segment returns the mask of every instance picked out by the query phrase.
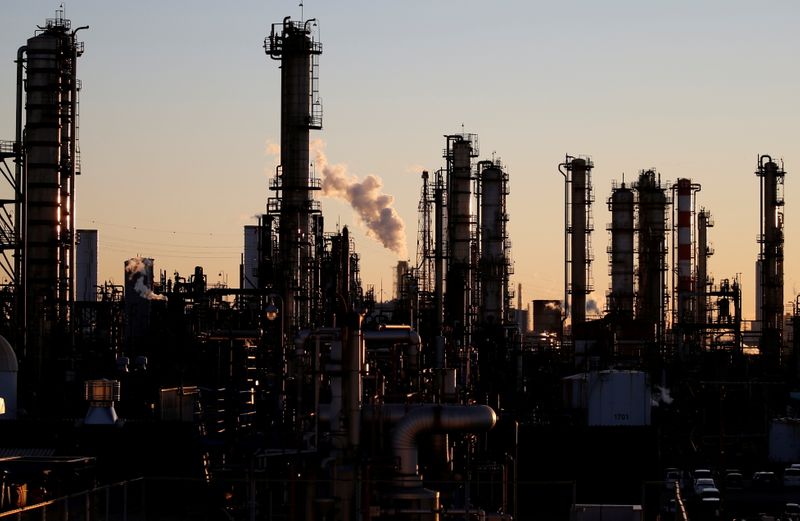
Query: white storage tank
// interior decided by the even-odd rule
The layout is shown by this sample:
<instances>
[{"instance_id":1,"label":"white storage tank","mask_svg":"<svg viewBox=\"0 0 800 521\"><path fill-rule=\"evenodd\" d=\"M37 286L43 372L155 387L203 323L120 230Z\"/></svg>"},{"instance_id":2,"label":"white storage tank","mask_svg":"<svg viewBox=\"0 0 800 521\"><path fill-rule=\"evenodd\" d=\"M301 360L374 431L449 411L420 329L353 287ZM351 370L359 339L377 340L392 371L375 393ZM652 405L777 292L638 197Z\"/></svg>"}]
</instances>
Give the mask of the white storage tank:
<instances>
[{"instance_id":1,"label":"white storage tank","mask_svg":"<svg viewBox=\"0 0 800 521\"><path fill-rule=\"evenodd\" d=\"M783 463L792 463L800 461L800 419L796 418L775 418L770 423L768 441L768 454L770 462Z\"/></svg>"},{"instance_id":2,"label":"white storage tank","mask_svg":"<svg viewBox=\"0 0 800 521\"><path fill-rule=\"evenodd\" d=\"M17 418L17 389L18 363L16 355L10 344L4 337L0 336L0 396L3 400L5 405L5 413L0 415L0 420L12 420Z\"/></svg>"},{"instance_id":3,"label":"white storage tank","mask_svg":"<svg viewBox=\"0 0 800 521\"><path fill-rule=\"evenodd\" d=\"M587 397L588 421L588 426L645 426L650 425L651 417L651 392L648 377L646 373L638 371L606 370L590 372L588 376L586 393Z\"/></svg>"}]
</instances>

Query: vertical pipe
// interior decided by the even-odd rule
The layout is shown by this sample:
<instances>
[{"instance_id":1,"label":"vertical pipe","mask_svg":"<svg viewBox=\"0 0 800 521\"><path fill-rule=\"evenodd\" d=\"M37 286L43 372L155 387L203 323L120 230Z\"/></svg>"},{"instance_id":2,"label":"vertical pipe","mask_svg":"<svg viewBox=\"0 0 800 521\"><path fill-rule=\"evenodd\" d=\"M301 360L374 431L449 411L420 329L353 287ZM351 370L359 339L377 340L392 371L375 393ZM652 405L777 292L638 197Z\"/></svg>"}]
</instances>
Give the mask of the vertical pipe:
<instances>
[{"instance_id":1,"label":"vertical pipe","mask_svg":"<svg viewBox=\"0 0 800 521\"><path fill-rule=\"evenodd\" d=\"M444 273L444 214L445 210L444 199L444 189L442 175L442 171L437 171L437 178L434 190L435 231L435 253L434 272L435 300L434 304L436 315L435 321L436 325L436 334L441 336L443 328L443 308L444 304L443 299Z\"/></svg>"},{"instance_id":2,"label":"vertical pipe","mask_svg":"<svg viewBox=\"0 0 800 521\"><path fill-rule=\"evenodd\" d=\"M569 267L570 263L569 246L569 230L570 232L569 217L570 197L569 184L570 180L567 171L562 168L568 167L568 162L565 162L558 165L558 170L564 178L564 257L563 261L564 269L564 292L563 303L562 332L564 328L564 323L570 314L569 287ZM569 156L567 156L567 161L570 160Z\"/></svg>"},{"instance_id":3,"label":"vertical pipe","mask_svg":"<svg viewBox=\"0 0 800 521\"><path fill-rule=\"evenodd\" d=\"M26 180L24 170L25 152L23 144L23 88L24 56L27 51L27 46L22 46L18 49L17 56L16 112L15 145L16 158L15 163L15 241L16 245L15 266L15 278L16 318L18 322L20 336L17 340L23 357L27 356L27 328L28 324L27 307L27 294L25 264L27 252L25 245L27 235L26 228L26 203L25 198L27 193L25 189Z\"/></svg>"}]
</instances>

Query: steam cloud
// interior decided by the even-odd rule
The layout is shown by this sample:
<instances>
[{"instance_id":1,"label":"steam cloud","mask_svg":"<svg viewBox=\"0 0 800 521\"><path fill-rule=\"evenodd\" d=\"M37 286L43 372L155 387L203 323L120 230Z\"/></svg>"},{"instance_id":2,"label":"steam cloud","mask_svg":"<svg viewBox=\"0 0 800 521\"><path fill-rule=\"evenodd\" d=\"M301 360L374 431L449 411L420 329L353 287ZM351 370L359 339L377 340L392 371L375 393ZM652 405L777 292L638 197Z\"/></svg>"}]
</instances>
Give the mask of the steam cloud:
<instances>
[{"instance_id":1,"label":"steam cloud","mask_svg":"<svg viewBox=\"0 0 800 521\"><path fill-rule=\"evenodd\" d=\"M125 271L127 279L134 283L134 290L143 298L149 300L167 300L166 296L154 293L148 286L147 282L149 275L152 271L152 260L140 257L135 257L125 261Z\"/></svg>"},{"instance_id":2,"label":"steam cloud","mask_svg":"<svg viewBox=\"0 0 800 521\"><path fill-rule=\"evenodd\" d=\"M662 404L668 405L673 402L673 398L672 398L668 389L662 386L655 386L652 392L652 396L651 403L654 406L658 406Z\"/></svg>"},{"instance_id":3,"label":"steam cloud","mask_svg":"<svg viewBox=\"0 0 800 521\"><path fill-rule=\"evenodd\" d=\"M405 224L397 212L392 206L394 202L393 196L382 193L383 182L379 176L369 175L359 182L357 177L348 174L346 164L329 164L323 150L325 145L320 139L311 143L317 169L322 174L321 187L324 195L341 199L349 203L360 221L366 226L368 236L378 241L386 248L403 258L407 257L406 244Z\"/></svg>"}]
</instances>

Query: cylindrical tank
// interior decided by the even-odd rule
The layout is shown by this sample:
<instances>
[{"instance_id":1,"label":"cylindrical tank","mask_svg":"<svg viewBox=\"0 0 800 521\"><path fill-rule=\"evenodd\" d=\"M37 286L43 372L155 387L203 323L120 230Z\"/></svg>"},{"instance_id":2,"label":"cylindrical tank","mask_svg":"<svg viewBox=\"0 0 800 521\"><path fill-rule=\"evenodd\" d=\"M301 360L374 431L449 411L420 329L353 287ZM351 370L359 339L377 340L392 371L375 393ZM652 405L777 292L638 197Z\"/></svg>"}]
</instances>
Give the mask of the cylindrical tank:
<instances>
[{"instance_id":1,"label":"cylindrical tank","mask_svg":"<svg viewBox=\"0 0 800 521\"><path fill-rule=\"evenodd\" d=\"M612 215L611 234L611 292L609 302L609 311L621 317L632 318L634 294L634 195L632 190L627 188L623 182L620 187L613 191L609 204Z\"/></svg>"}]
</instances>

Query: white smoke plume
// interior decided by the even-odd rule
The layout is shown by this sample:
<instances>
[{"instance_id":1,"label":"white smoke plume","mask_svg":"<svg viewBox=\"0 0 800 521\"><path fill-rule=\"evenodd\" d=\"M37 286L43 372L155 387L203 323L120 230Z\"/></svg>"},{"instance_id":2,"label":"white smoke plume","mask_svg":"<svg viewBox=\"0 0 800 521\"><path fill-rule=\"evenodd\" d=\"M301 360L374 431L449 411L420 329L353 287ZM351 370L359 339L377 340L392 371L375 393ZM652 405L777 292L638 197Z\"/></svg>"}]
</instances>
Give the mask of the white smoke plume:
<instances>
[{"instance_id":1,"label":"white smoke plume","mask_svg":"<svg viewBox=\"0 0 800 521\"><path fill-rule=\"evenodd\" d=\"M147 282L152 273L152 259L140 257L135 257L125 261L125 269L127 280L134 282L134 290L143 298L149 300L161 300L166 301L167 297L163 295L154 293L148 286Z\"/></svg>"},{"instance_id":2,"label":"white smoke plume","mask_svg":"<svg viewBox=\"0 0 800 521\"><path fill-rule=\"evenodd\" d=\"M669 389L662 386L655 386L652 392L652 396L651 403L654 406L658 406L662 404L668 405L672 403L673 399L670 394Z\"/></svg>"},{"instance_id":3,"label":"white smoke plume","mask_svg":"<svg viewBox=\"0 0 800 521\"><path fill-rule=\"evenodd\" d=\"M407 257L405 224L393 206L394 200L393 196L382 193L383 183L380 177L370 174L362 180L348 174L346 164L329 164L324 152L325 143L320 140L315 140L310 144L315 157L316 171L321 173L321 186L324 195L341 199L349 203L360 221L366 227L368 236L378 241L386 248L403 258Z\"/></svg>"}]
</instances>

